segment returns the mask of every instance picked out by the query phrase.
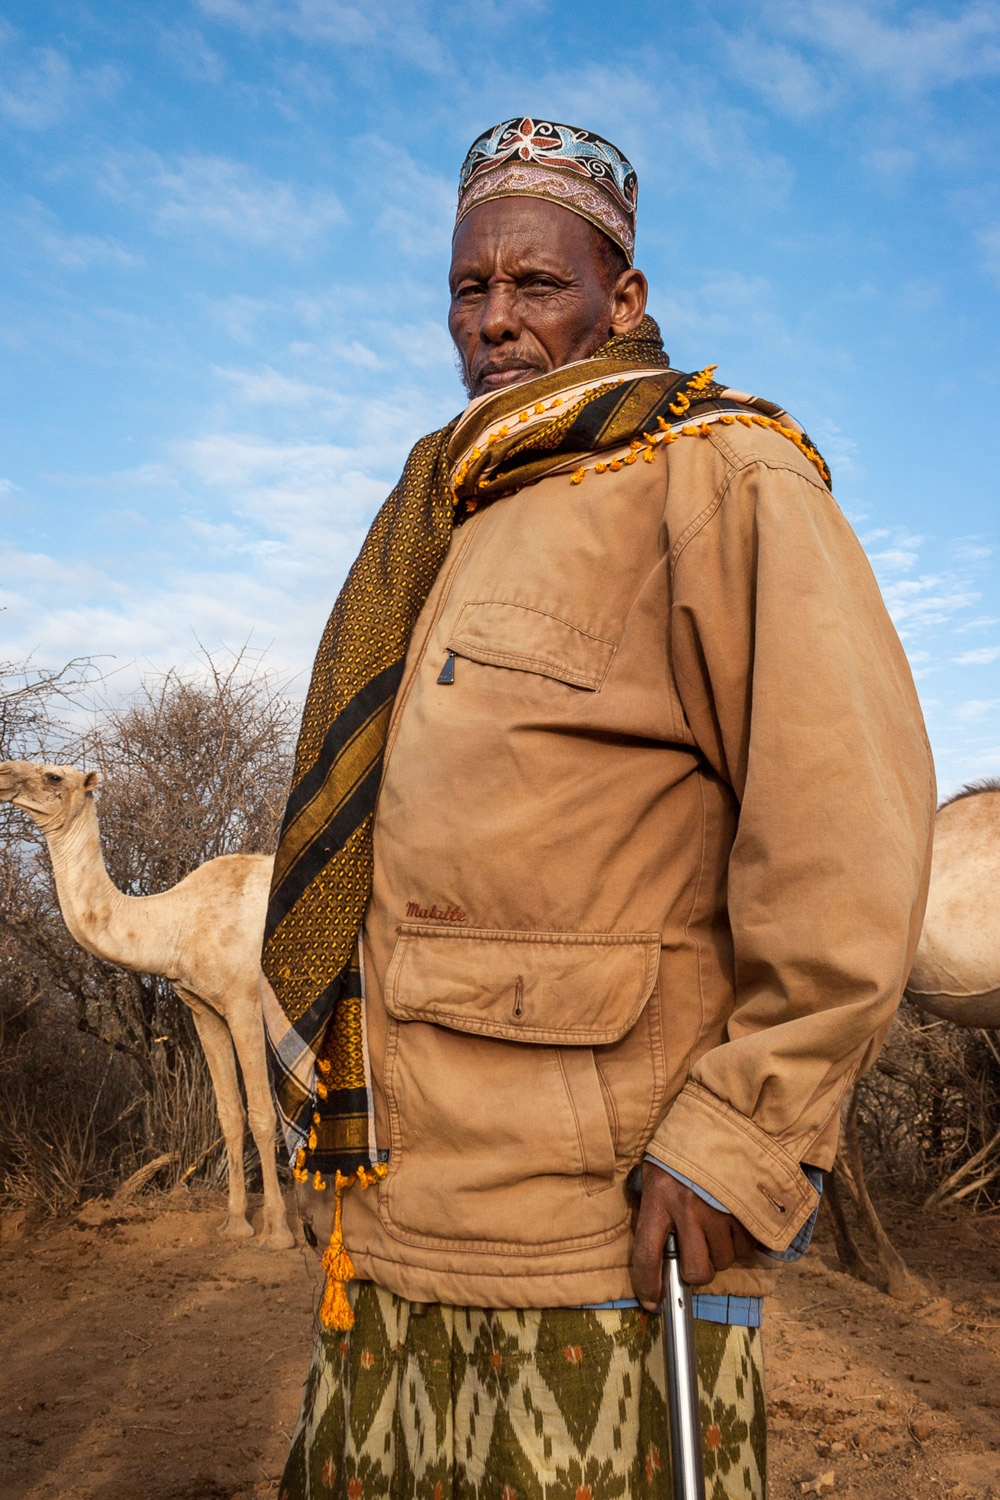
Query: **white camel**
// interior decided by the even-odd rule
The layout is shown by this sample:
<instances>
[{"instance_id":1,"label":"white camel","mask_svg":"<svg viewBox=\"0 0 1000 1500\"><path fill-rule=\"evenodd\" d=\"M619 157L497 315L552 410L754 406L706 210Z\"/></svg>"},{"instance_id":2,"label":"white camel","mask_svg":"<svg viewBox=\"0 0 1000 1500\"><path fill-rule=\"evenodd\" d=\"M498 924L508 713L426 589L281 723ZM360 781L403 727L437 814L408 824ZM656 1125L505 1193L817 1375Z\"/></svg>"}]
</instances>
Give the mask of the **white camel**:
<instances>
[{"instance_id":1,"label":"white camel","mask_svg":"<svg viewBox=\"0 0 1000 1500\"><path fill-rule=\"evenodd\" d=\"M243 1143L247 1117L260 1156L264 1187L264 1211L259 1243L263 1249L287 1249L294 1244L281 1195L275 1163L276 1117L268 1081L259 990L259 960L273 859L262 855L227 855L210 860L164 893L138 898L124 895L112 883L103 860L94 794L100 776L67 766L8 761L0 763L0 799L26 811L46 836L60 907L69 932L88 952L133 971L166 977L191 1011L212 1078L228 1161L228 1214L221 1231L239 1238L254 1234L246 1215ZM242 1070L247 1100L246 1115L240 1094L234 1051Z\"/></svg>"},{"instance_id":2,"label":"white camel","mask_svg":"<svg viewBox=\"0 0 1000 1500\"><path fill-rule=\"evenodd\" d=\"M925 1013L967 1028L1000 1029L1000 778L988 778L967 786L940 806L935 819L931 873L924 919L905 994ZM828 1201L834 1222L839 1257L845 1270L872 1279L846 1222L837 1187L837 1176L843 1176L874 1239L879 1265L891 1294L907 1300L927 1293L928 1289L909 1269L888 1238L867 1193L858 1134L858 1096L853 1090L845 1112L844 1140L835 1175L828 1182ZM1000 1143L1000 1129L990 1141L933 1190L925 1205L930 1208L947 1197L963 1198L994 1176L990 1161Z\"/></svg>"}]
</instances>

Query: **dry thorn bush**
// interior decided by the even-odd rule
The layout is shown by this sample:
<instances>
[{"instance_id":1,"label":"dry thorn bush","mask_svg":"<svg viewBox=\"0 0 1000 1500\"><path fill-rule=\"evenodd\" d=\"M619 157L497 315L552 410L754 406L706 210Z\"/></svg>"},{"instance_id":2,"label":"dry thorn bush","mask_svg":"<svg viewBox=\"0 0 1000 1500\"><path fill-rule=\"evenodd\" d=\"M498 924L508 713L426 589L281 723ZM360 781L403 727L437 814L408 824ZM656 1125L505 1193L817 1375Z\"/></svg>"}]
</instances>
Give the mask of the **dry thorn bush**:
<instances>
[{"instance_id":1,"label":"dry thorn bush","mask_svg":"<svg viewBox=\"0 0 1000 1500\"><path fill-rule=\"evenodd\" d=\"M874 1192L887 1193L930 1208L963 1202L983 1211L1000 1207L1000 1052L994 1032L963 1028L927 1016L905 1000L877 1063L859 1085L859 1120L869 1182Z\"/></svg>"}]
</instances>

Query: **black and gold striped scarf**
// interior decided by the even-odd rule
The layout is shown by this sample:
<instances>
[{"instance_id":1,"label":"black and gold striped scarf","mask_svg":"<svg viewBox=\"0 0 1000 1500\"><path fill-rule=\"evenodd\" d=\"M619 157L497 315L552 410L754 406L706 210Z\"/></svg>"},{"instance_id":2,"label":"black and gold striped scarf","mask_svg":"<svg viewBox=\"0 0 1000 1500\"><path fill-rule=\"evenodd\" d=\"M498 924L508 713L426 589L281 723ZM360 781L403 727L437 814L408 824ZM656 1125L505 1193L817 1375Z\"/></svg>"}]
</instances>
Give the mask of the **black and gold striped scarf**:
<instances>
[{"instance_id":1,"label":"black and gold striped scarf","mask_svg":"<svg viewBox=\"0 0 1000 1500\"><path fill-rule=\"evenodd\" d=\"M626 463L682 423L711 412L756 410L754 419L779 427L780 409L724 389L712 380L712 368L693 376L671 370L656 323L647 316L633 333L613 338L591 358L474 402L461 417L415 444L398 484L379 512L333 608L316 656L296 753L292 790L286 810L276 859L264 941L265 1011L272 1079L296 1177L323 1189L330 1178L337 1195L350 1179L366 1185L384 1171L374 1139L364 1026L359 934L373 880L372 825L388 725L412 630L447 552L454 527L479 508L561 469L582 478L587 460L626 446ZM811 455L815 453L798 427L780 427Z\"/></svg>"}]
</instances>

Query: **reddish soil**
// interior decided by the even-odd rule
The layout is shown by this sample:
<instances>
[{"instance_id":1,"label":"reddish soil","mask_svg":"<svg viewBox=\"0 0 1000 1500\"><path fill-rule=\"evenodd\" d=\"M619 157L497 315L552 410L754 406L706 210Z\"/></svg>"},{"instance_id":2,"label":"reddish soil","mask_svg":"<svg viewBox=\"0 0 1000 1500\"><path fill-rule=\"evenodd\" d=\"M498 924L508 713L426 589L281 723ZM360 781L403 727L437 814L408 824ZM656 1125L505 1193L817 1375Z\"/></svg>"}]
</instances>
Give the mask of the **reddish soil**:
<instances>
[{"instance_id":1,"label":"reddish soil","mask_svg":"<svg viewBox=\"0 0 1000 1500\"><path fill-rule=\"evenodd\" d=\"M0 1498L9 1500L242 1500L275 1494L306 1371L319 1281L317 1258L306 1247L270 1254L216 1235L224 1203L217 1195L199 1194L180 1200L151 1199L112 1218L93 1208L82 1220L40 1230L6 1220L0 1258L4 1358L0 1370ZM1000 1220L964 1215L948 1218L896 1213L889 1226L914 1269L937 1284L927 1302L911 1309L838 1272L831 1246L823 1238L799 1266L790 1268L767 1313L766 1339L771 1417L771 1500L814 1494L852 1495L865 1500L906 1500L935 1496L1000 1498Z\"/></svg>"},{"instance_id":2,"label":"reddish soil","mask_svg":"<svg viewBox=\"0 0 1000 1500\"><path fill-rule=\"evenodd\" d=\"M821 1232L813 1251L787 1272L767 1314L765 1353L770 1411L772 1500L812 1493L859 1496L867 1500L910 1500L916 1497L1000 1497L1000 1221L989 1217L925 1215L918 1212L886 1213L887 1227L912 1268L929 1283L928 1300L908 1307L839 1272L831 1242ZM834 1488L813 1486L832 1471Z\"/></svg>"}]
</instances>

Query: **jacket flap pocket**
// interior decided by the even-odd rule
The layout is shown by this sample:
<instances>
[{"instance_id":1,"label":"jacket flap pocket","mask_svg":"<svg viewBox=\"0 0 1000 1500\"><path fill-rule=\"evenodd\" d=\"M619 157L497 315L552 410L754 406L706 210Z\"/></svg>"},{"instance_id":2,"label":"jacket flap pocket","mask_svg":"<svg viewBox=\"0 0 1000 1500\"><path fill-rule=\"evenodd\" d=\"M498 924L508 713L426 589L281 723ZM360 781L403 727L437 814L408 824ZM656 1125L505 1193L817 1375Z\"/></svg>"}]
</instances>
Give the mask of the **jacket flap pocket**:
<instances>
[{"instance_id":1,"label":"jacket flap pocket","mask_svg":"<svg viewBox=\"0 0 1000 1500\"><path fill-rule=\"evenodd\" d=\"M617 1042L635 1025L656 983L660 953L659 933L579 933L511 932L403 923L386 976L385 995L387 1011L398 1020L423 1021L461 1031L536 1044L596 1046Z\"/></svg>"},{"instance_id":2,"label":"jacket flap pocket","mask_svg":"<svg viewBox=\"0 0 1000 1500\"><path fill-rule=\"evenodd\" d=\"M447 646L456 654L485 664L535 672L577 687L596 690L601 687L617 648L614 643L588 633L554 616L528 607L502 602L471 602L464 605Z\"/></svg>"}]
</instances>

